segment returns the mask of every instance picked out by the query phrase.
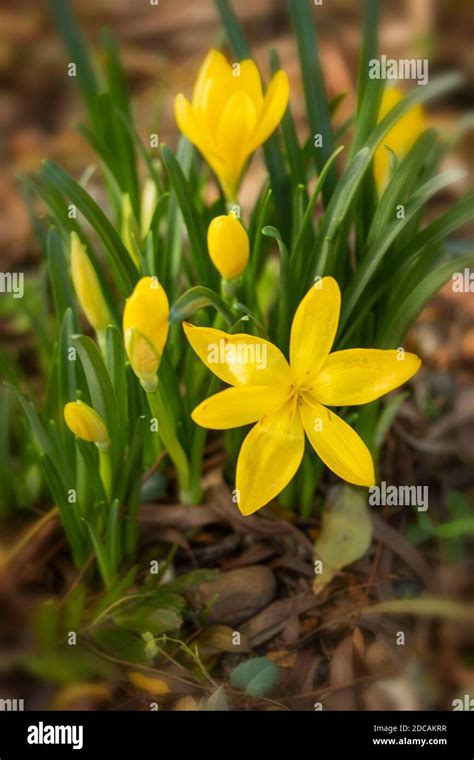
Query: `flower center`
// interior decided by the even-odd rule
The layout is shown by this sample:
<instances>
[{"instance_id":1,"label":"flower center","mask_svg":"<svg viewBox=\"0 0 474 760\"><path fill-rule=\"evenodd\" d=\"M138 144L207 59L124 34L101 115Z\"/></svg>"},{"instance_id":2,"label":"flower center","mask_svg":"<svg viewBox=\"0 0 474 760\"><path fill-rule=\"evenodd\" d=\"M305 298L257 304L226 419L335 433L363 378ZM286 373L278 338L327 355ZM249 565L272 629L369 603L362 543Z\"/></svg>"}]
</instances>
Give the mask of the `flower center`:
<instances>
[{"instance_id":1,"label":"flower center","mask_svg":"<svg viewBox=\"0 0 474 760\"><path fill-rule=\"evenodd\" d=\"M308 403L310 399L313 399L312 392L312 387L308 387L303 385L293 384L290 386L291 390L291 394L290 399L296 404L300 405L304 403Z\"/></svg>"}]
</instances>

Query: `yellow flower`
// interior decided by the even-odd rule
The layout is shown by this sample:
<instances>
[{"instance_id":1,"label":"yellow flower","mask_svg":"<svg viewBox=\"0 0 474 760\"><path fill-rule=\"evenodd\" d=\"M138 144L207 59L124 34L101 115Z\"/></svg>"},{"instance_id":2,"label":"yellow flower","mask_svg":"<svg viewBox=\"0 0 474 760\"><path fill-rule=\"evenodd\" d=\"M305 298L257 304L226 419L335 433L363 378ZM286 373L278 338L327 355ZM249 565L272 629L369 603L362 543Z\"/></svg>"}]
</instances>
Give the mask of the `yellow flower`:
<instances>
[{"instance_id":1,"label":"yellow flower","mask_svg":"<svg viewBox=\"0 0 474 760\"><path fill-rule=\"evenodd\" d=\"M205 400L194 409L192 417L198 425L216 429L226 429L256 422L243 442L237 462L236 486L239 509L246 515L253 513L280 493L297 471L303 457L305 432L311 444L326 466L346 481L361 486L372 486L375 481L373 461L367 446L349 425L327 407L365 404L393 390L414 375L421 363L416 355L396 350L351 349L330 353L336 334L340 310L340 292L337 282L330 276L317 281L300 303L294 317L291 330L289 363L278 348L266 340L245 334L232 335L213 329L184 324L187 337L199 357L221 380L233 386Z\"/></svg>"},{"instance_id":2,"label":"yellow flower","mask_svg":"<svg viewBox=\"0 0 474 760\"><path fill-rule=\"evenodd\" d=\"M131 295L126 302L123 317L123 328L126 352L133 370L146 390L150 392L156 389L157 383L156 375L167 338L169 326L168 324L169 306L167 295L156 277L147 276L140 279Z\"/></svg>"},{"instance_id":3,"label":"yellow flower","mask_svg":"<svg viewBox=\"0 0 474 760\"><path fill-rule=\"evenodd\" d=\"M274 75L264 97L259 72L254 62L250 58L232 67L218 50L211 50L201 66L195 85L191 104L181 93L175 98L175 115L178 126L185 135L202 153L216 174L228 199L234 200L245 163L252 153L268 139L283 117L289 99L289 84L287 74L282 69Z\"/></svg>"},{"instance_id":4,"label":"yellow flower","mask_svg":"<svg viewBox=\"0 0 474 760\"><path fill-rule=\"evenodd\" d=\"M103 420L96 411L83 401L78 400L66 404L63 412L66 423L73 434L86 441L93 442L100 447L108 448L109 442L109 436L107 428Z\"/></svg>"},{"instance_id":5,"label":"yellow flower","mask_svg":"<svg viewBox=\"0 0 474 760\"><path fill-rule=\"evenodd\" d=\"M223 215L214 218L209 225L207 238L210 257L215 266L223 277L227 279L232 279L239 276L244 270L248 262L249 256L249 240L245 229L232 212L227 215Z\"/></svg>"},{"instance_id":6,"label":"yellow flower","mask_svg":"<svg viewBox=\"0 0 474 760\"><path fill-rule=\"evenodd\" d=\"M422 132L427 128L426 120L423 108L418 104L410 109L386 134L382 142L376 151L374 159L374 172L376 184L381 195L389 181L390 159L386 146L392 150L400 161L406 155ZM378 118L378 123L404 98L403 92L397 87L390 87L384 92Z\"/></svg>"},{"instance_id":7,"label":"yellow flower","mask_svg":"<svg viewBox=\"0 0 474 760\"><path fill-rule=\"evenodd\" d=\"M70 252L71 260L71 272L74 288L81 307L88 321L97 333L103 332L111 320L106 302L104 298L96 272L90 261L85 249L76 233L72 231Z\"/></svg>"}]
</instances>

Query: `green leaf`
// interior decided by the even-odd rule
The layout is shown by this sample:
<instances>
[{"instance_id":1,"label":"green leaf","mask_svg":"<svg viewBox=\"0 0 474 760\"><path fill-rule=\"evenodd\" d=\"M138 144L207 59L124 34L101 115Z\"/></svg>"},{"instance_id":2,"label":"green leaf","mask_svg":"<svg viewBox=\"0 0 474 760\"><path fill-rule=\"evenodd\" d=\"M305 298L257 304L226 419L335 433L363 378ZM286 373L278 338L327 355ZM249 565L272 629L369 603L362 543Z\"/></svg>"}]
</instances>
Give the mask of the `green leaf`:
<instances>
[{"instance_id":1,"label":"green leaf","mask_svg":"<svg viewBox=\"0 0 474 760\"><path fill-rule=\"evenodd\" d=\"M73 340L78 352L85 374L93 407L105 422L112 440L114 440L117 423L117 412L116 399L112 383L102 356L97 346L89 336L74 335Z\"/></svg>"},{"instance_id":2,"label":"green leaf","mask_svg":"<svg viewBox=\"0 0 474 760\"><path fill-rule=\"evenodd\" d=\"M145 654L145 649L143 641L140 637L124 629L115 626L99 628L93 630L93 637L102 650L107 654L125 662L130 662L149 665L149 661Z\"/></svg>"},{"instance_id":3,"label":"green leaf","mask_svg":"<svg viewBox=\"0 0 474 760\"><path fill-rule=\"evenodd\" d=\"M96 529L89 521L86 521L93 547L102 580L106 589L110 589L114 579L114 574L112 565L105 546Z\"/></svg>"},{"instance_id":4,"label":"green leaf","mask_svg":"<svg viewBox=\"0 0 474 760\"><path fill-rule=\"evenodd\" d=\"M441 287L446 284L455 272L462 271L466 267L472 267L474 263L474 255L468 255L459 257L442 265L426 276L409 294L400 306L378 344L383 348L389 348L400 345L411 325L425 306Z\"/></svg>"},{"instance_id":5,"label":"green leaf","mask_svg":"<svg viewBox=\"0 0 474 760\"><path fill-rule=\"evenodd\" d=\"M345 294L345 302L342 310L340 328L342 332L374 274L391 245L405 227L426 204L431 197L445 187L460 178L464 173L457 170L449 170L431 179L419 188L406 205L403 218L394 220L384 231L382 235L374 244L362 261L355 273Z\"/></svg>"},{"instance_id":6,"label":"green leaf","mask_svg":"<svg viewBox=\"0 0 474 760\"><path fill-rule=\"evenodd\" d=\"M244 277L245 288L248 296L252 299L252 303L255 303L255 287L262 263L262 230L266 222L268 213L268 209L272 194L271 188L268 188L263 197L256 219L255 226L253 232L253 239L249 264L245 272Z\"/></svg>"},{"instance_id":7,"label":"green leaf","mask_svg":"<svg viewBox=\"0 0 474 760\"><path fill-rule=\"evenodd\" d=\"M357 87L357 111L360 112L364 101L366 86L368 82L369 62L378 56L378 38L379 16L379 4L378 0L365 0L364 7L364 12L361 55L360 54Z\"/></svg>"},{"instance_id":8,"label":"green leaf","mask_svg":"<svg viewBox=\"0 0 474 760\"><path fill-rule=\"evenodd\" d=\"M319 45L315 29L316 25L316 19L310 8L309 0L292 0L288 5L297 43L305 96L309 127L312 135L321 134L322 138L322 147L315 149L315 159L319 174L334 150L334 144L328 103L320 60ZM337 177L335 167L331 166L327 181L322 190L325 203L327 205L335 187Z\"/></svg>"},{"instance_id":9,"label":"green leaf","mask_svg":"<svg viewBox=\"0 0 474 760\"><path fill-rule=\"evenodd\" d=\"M331 167L337 157L345 147L340 145L329 158L322 170L307 206L294 244L291 251L290 268L292 279L300 280L303 272L308 269L305 265L304 257L308 255L305 249L309 235L312 230L312 220L314 209Z\"/></svg>"},{"instance_id":10,"label":"green leaf","mask_svg":"<svg viewBox=\"0 0 474 760\"><path fill-rule=\"evenodd\" d=\"M237 57L241 60L251 57L251 50L245 38L242 28L238 19L232 9L231 5L228 0L215 0L218 11L230 45Z\"/></svg>"},{"instance_id":11,"label":"green leaf","mask_svg":"<svg viewBox=\"0 0 474 760\"><path fill-rule=\"evenodd\" d=\"M76 64L78 84L91 119L94 119L94 105L95 97L100 89L100 84L93 66L88 47L84 39L72 13L69 0L49 0L55 20L60 32L64 39L71 61Z\"/></svg>"},{"instance_id":12,"label":"green leaf","mask_svg":"<svg viewBox=\"0 0 474 760\"><path fill-rule=\"evenodd\" d=\"M136 475L140 469L145 437L148 428L146 416L142 415L137 420L125 463L119 474L119 486L117 492L121 503L125 502L127 494L131 491L136 484Z\"/></svg>"},{"instance_id":13,"label":"green leaf","mask_svg":"<svg viewBox=\"0 0 474 760\"><path fill-rule=\"evenodd\" d=\"M256 657L239 664L231 673L230 682L233 687L244 690L247 695L254 697L259 697L264 695L271 691L278 683L280 676L280 672L278 666L265 657Z\"/></svg>"},{"instance_id":14,"label":"green leaf","mask_svg":"<svg viewBox=\"0 0 474 760\"><path fill-rule=\"evenodd\" d=\"M123 296L128 296L138 278L138 273L128 252L115 229L100 208L91 197L70 175L57 165L51 162L45 161L42 167L42 178L61 190L77 207L97 233L103 244L112 271L119 289Z\"/></svg>"},{"instance_id":15,"label":"green leaf","mask_svg":"<svg viewBox=\"0 0 474 760\"><path fill-rule=\"evenodd\" d=\"M53 227L49 230L47 246L48 270L52 288L58 322L60 325L67 308L72 309L73 323L76 332L79 327L79 318L77 308L76 300L69 274L68 261L62 240L56 229Z\"/></svg>"},{"instance_id":16,"label":"green leaf","mask_svg":"<svg viewBox=\"0 0 474 760\"><path fill-rule=\"evenodd\" d=\"M290 307L289 259L288 252L280 233L275 227L267 226L262 231L263 235L273 238L277 242L280 258L279 293L278 301L277 340L279 346L284 353L288 351L291 322Z\"/></svg>"},{"instance_id":17,"label":"green leaf","mask_svg":"<svg viewBox=\"0 0 474 760\"><path fill-rule=\"evenodd\" d=\"M86 485L91 488L99 508L103 508L108 502L108 500L101 477L99 475L99 467L96 447L89 442L76 438L75 443L78 449L79 456L82 458L83 465L85 469L87 480Z\"/></svg>"},{"instance_id":18,"label":"green leaf","mask_svg":"<svg viewBox=\"0 0 474 760\"><path fill-rule=\"evenodd\" d=\"M21 663L27 671L42 682L51 683L63 686L77 684L85 681L99 678L109 681L115 681L120 679L120 671L113 663L93 653L80 648L67 646L63 649L27 654L21 658Z\"/></svg>"},{"instance_id":19,"label":"green leaf","mask_svg":"<svg viewBox=\"0 0 474 760\"><path fill-rule=\"evenodd\" d=\"M73 314L71 309L67 308L65 312L61 328L59 346L59 379L60 401L60 413L62 414L65 404L71 401L75 401L77 397L76 376L76 369L75 362L69 360L69 350L73 346L72 339L74 328Z\"/></svg>"},{"instance_id":20,"label":"green leaf","mask_svg":"<svg viewBox=\"0 0 474 760\"><path fill-rule=\"evenodd\" d=\"M111 568L114 573L118 572L121 558L121 539L120 508L120 504L117 498L111 504L107 520L106 537L106 550Z\"/></svg>"},{"instance_id":21,"label":"green leaf","mask_svg":"<svg viewBox=\"0 0 474 760\"><path fill-rule=\"evenodd\" d=\"M374 432L373 438L374 450L379 451L384 443L387 435L403 404L409 394L403 392L399 392L389 396L385 405L381 413L379 414Z\"/></svg>"},{"instance_id":22,"label":"green leaf","mask_svg":"<svg viewBox=\"0 0 474 760\"><path fill-rule=\"evenodd\" d=\"M408 190L413 183L417 181L418 175L427 157L435 146L437 134L434 130L426 130L416 141L408 153L399 164L377 206L369 231L366 244L369 248L378 238L384 235L386 227L394 216L394 212L397 205L404 202Z\"/></svg>"},{"instance_id":23,"label":"green leaf","mask_svg":"<svg viewBox=\"0 0 474 760\"><path fill-rule=\"evenodd\" d=\"M357 560L364 555L370 545L372 537L372 521L367 504L367 491L361 488L345 485L337 490L331 499L326 502L322 518L322 530L315 544L315 560L322 560L322 572L315 575L314 588L317 593L332 580L338 571Z\"/></svg>"},{"instance_id":24,"label":"green leaf","mask_svg":"<svg viewBox=\"0 0 474 760\"><path fill-rule=\"evenodd\" d=\"M281 122L281 126L289 164L290 168L292 182L294 187L300 184L305 185L306 181L305 170L302 151L299 142L290 103L288 106ZM270 52L270 67L273 75L281 68L281 61L278 53L274 48Z\"/></svg>"},{"instance_id":25,"label":"green leaf","mask_svg":"<svg viewBox=\"0 0 474 760\"><path fill-rule=\"evenodd\" d=\"M38 642L41 647L49 647L55 644L59 631L60 612L57 600L53 599L49 599L40 604L35 614L33 622L33 626Z\"/></svg>"},{"instance_id":26,"label":"green leaf","mask_svg":"<svg viewBox=\"0 0 474 760\"><path fill-rule=\"evenodd\" d=\"M83 530L76 511L72 509L67 497L68 491L68 484L71 488L71 484L63 483L55 466L47 455L43 454L39 457L44 477L53 498L60 512L61 518L72 551L75 567L81 568L85 560L85 546Z\"/></svg>"},{"instance_id":27,"label":"green leaf","mask_svg":"<svg viewBox=\"0 0 474 760\"><path fill-rule=\"evenodd\" d=\"M62 621L62 629L65 634L71 631L77 631L81 623L84 610L86 595L86 589L83 584L79 584L72 589L67 595L64 602Z\"/></svg>"},{"instance_id":28,"label":"green leaf","mask_svg":"<svg viewBox=\"0 0 474 760\"><path fill-rule=\"evenodd\" d=\"M334 243L337 232L345 220L360 182L368 165L369 147L363 147L346 168L344 173L338 182L330 203L324 215L318 237L316 263L314 269L314 277L324 275L328 267L329 254Z\"/></svg>"},{"instance_id":29,"label":"green leaf","mask_svg":"<svg viewBox=\"0 0 474 760\"><path fill-rule=\"evenodd\" d=\"M167 226L167 231L164 250L164 254L158 262L159 266L158 274L169 296L172 300L179 291L179 280L182 267L183 239L184 223L176 191L173 188L169 196ZM185 177L189 177L194 151L192 144L182 135L178 143L177 158Z\"/></svg>"},{"instance_id":30,"label":"green leaf","mask_svg":"<svg viewBox=\"0 0 474 760\"><path fill-rule=\"evenodd\" d=\"M402 275L393 294L394 299L404 294L406 284L417 280L413 280L414 271L420 270L424 273L425 268L429 268L433 258L433 252L440 243L459 227L470 222L474 219L474 192L470 192L450 209L442 214L416 234L414 238L401 248L397 253L393 267L388 268L387 273L391 275L399 267L402 271Z\"/></svg>"},{"instance_id":31,"label":"green leaf","mask_svg":"<svg viewBox=\"0 0 474 760\"><path fill-rule=\"evenodd\" d=\"M27 418L31 428L37 448L42 453L46 455L54 462L56 455L55 449L45 429L42 424L32 403L26 400L25 397L14 388L8 385L8 387L20 404Z\"/></svg>"},{"instance_id":32,"label":"green leaf","mask_svg":"<svg viewBox=\"0 0 474 760\"><path fill-rule=\"evenodd\" d=\"M212 276L210 260L207 252L206 235L201 216L198 211L193 201L193 194L189 184L175 156L168 146L163 145L161 151L163 160L171 183L175 192L182 215L188 232L192 258L198 272L201 282L205 285L209 285L216 276Z\"/></svg>"},{"instance_id":33,"label":"green leaf","mask_svg":"<svg viewBox=\"0 0 474 760\"><path fill-rule=\"evenodd\" d=\"M180 322L187 319L200 309L210 306L218 311L230 326L235 322L235 318L224 300L212 290L201 286L197 286L186 291L173 305L170 310L169 322Z\"/></svg>"},{"instance_id":34,"label":"green leaf","mask_svg":"<svg viewBox=\"0 0 474 760\"><path fill-rule=\"evenodd\" d=\"M106 350L105 361L109 377L110 377L115 394L117 409L119 412L121 420L125 420L127 416L127 408L128 402L127 393L126 370L126 359L122 333L115 326L109 325L106 329Z\"/></svg>"}]
</instances>

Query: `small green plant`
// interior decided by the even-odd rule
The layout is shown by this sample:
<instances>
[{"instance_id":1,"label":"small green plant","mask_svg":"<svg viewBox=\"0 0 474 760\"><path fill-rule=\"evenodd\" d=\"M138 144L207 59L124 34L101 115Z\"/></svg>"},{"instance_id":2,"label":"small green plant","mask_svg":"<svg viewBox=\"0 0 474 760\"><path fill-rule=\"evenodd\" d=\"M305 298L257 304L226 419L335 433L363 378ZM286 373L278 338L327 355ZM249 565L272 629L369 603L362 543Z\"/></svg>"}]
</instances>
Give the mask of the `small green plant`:
<instances>
[{"instance_id":1,"label":"small green plant","mask_svg":"<svg viewBox=\"0 0 474 760\"><path fill-rule=\"evenodd\" d=\"M211 51L199 72L192 102L178 94L174 107L181 132L176 151L160 142L158 124L147 124L148 136L143 141L135 125L116 43L104 33L98 68L64 0L50 3L76 71L87 120L79 129L98 159L78 181L53 162L45 161L36 177L23 178L26 198L39 198L47 217L35 218L47 265L38 279L45 300L31 303L26 318L37 325L39 366L45 383L39 394L24 381L18 363L0 355L2 371L30 426L18 423L15 467L24 473L30 500L55 502L76 565L80 569L93 554L105 589L112 590L119 574L136 556L142 483L146 472L170 473L167 492L193 508L204 500L201 478L207 428L226 429L227 473L236 504L247 514L275 499L307 516L313 512L318 484L329 468L358 488L375 481L380 449L400 403L379 398L412 377L420 361L403 347L406 334L421 310L454 273L473 264L473 253L447 256L446 239L474 215L473 192L426 225L423 214L432 197L460 178L459 171L438 171L449 144L426 125L421 104L458 86L459 76L448 74L403 95L385 92L385 81L367 77L368 61L377 55L377 2L367 0L352 137L333 126L338 102L328 103L321 71L314 16L307 0L288 3L297 45L307 110L307 137L302 145L295 131L288 80L273 49L270 55L271 82L265 90L240 25L228 1L216 1L233 67L220 51ZM246 215L239 204L239 186L253 154L262 144L268 173L253 207ZM3 390L0 400L7 424L0 441L2 474L9 468L12 404ZM217 200L208 203L204 191L209 181L208 163L217 177ZM268 351L269 367L258 376L256 349ZM9 501L26 502L11 486L0 505L4 513ZM222 340L225 350L214 361L208 352ZM236 386L215 395L223 382ZM246 425L260 420L244 440ZM139 629L149 630L144 610ZM305 445L301 418L312 447ZM210 375L192 348L215 373ZM324 434L314 428L321 417ZM55 317L47 307L51 295Z\"/></svg>"}]
</instances>

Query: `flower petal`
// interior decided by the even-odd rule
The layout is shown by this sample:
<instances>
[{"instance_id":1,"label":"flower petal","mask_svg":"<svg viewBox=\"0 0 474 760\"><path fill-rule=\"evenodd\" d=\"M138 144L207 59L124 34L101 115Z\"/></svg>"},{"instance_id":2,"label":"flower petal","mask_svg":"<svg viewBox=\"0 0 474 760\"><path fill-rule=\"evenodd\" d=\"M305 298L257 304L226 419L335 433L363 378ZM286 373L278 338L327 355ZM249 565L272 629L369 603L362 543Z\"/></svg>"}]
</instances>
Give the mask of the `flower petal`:
<instances>
[{"instance_id":1,"label":"flower petal","mask_svg":"<svg viewBox=\"0 0 474 760\"><path fill-rule=\"evenodd\" d=\"M166 293L156 277L144 276L137 283L133 292L126 301L123 316L123 329L125 337L135 327L152 345L157 354L161 356L167 339L169 327L168 319L169 313L169 303Z\"/></svg>"},{"instance_id":2,"label":"flower petal","mask_svg":"<svg viewBox=\"0 0 474 760\"><path fill-rule=\"evenodd\" d=\"M254 61L250 59L246 59L240 63L240 75L236 78L242 89L248 94L254 105L258 115L263 107L264 100L263 98L261 78L259 71Z\"/></svg>"},{"instance_id":3,"label":"flower petal","mask_svg":"<svg viewBox=\"0 0 474 760\"><path fill-rule=\"evenodd\" d=\"M219 51L215 49L211 49L201 65L194 87L192 99L193 107L201 111L204 106L204 94L207 82L211 79L219 81L226 82L231 73L230 67L228 62L224 55ZM229 92L227 88L227 97Z\"/></svg>"},{"instance_id":4,"label":"flower petal","mask_svg":"<svg viewBox=\"0 0 474 760\"><path fill-rule=\"evenodd\" d=\"M229 388L206 399L193 410L192 419L198 424L204 427L214 429L227 429L252 423L280 409L290 397L290 388L283 386L256 386L246 385Z\"/></svg>"},{"instance_id":5,"label":"flower petal","mask_svg":"<svg viewBox=\"0 0 474 760\"><path fill-rule=\"evenodd\" d=\"M205 131L201 129L196 112L191 104L183 94L178 94L175 99L174 104L175 119L180 130L201 152L207 159L207 153L211 152L211 147L207 139Z\"/></svg>"},{"instance_id":6,"label":"flower petal","mask_svg":"<svg viewBox=\"0 0 474 760\"><path fill-rule=\"evenodd\" d=\"M256 128L251 138L249 148L249 154L266 141L279 124L287 108L289 97L289 82L288 77L285 71L279 70L273 77L265 94L262 111L258 116Z\"/></svg>"},{"instance_id":7,"label":"flower petal","mask_svg":"<svg viewBox=\"0 0 474 760\"><path fill-rule=\"evenodd\" d=\"M257 118L256 109L250 97L244 90L235 93L228 99L219 121L216 138L218 155L226 158L226 171L238 181L245 161L251 152L249 146L249 139L254 130Z\"/></svg>"},{"instance_id":8,"label":"flower petal","mask_svg":"<svg viewBox=\"0 0 474 760\"><path fill-rule=\"evenodd\" d=\"M325 465L343 479L356 485L369 487L375 483L375 477L373 461L369 450L357 433L344 421L325 407L315 402L302 402L299 407L303 425L312 446Z\"/></svg>"},{"instance_id":9,"label":"flower petal","mask_svg":"<svg viewBox=\"0 0 474 760\"><path fill-rule=\"evenodd\" d=\"M212 372L225 382L231 385L284 385L289 386L291 382L291 375L289 366L284 356L278 348L268 341L251 335L241 334L232 335L214 328L196 327L189 323L182 323L185 333L191 345L200 358Z\"/></svg>"},{"instance_id":10,"label":"flower petal","mask_svg":"<svg viewBox=\"0 0 474 760\"><path fill-rule=\"evenodd\" d=\"M404 383L416 373L421 365L421 361L415 354L393 350L363 349L350 349L332 353L327 358L312 385L312 395L322 404L330 406L348 406L368 403L391 391Z\"/></svg>"},{"instance_id":11,"label":"flower petal","mask_svg":"<svg viewBox=\"0 0 474 760\"><path fill-rule=\"evenodd\" d=\"M333 344L338 325L340 309L340 291L337 282L331 277L324 277L316 282L301 301L297 309L292 323L290 345L290 363L295 382L305 386L314 378L327 356Z\"/></svg>"},{"instance_id":12,"label":"flower petal","mask_svg":"<svg viewBox=\"0 0 474 760\"><path fill-rule=\"evenodd\" d=\"M278 411L263 418L249 432L242 445L237 463L236 482L239 509L245 515L251 514L266 504L282 491L297 471L302 459L304 450L304 433L295 403L291 400Z\"/></svg>"}]
</instances>

